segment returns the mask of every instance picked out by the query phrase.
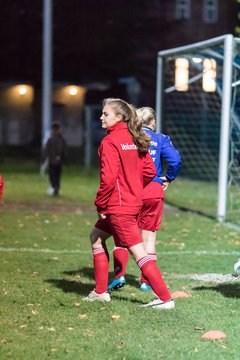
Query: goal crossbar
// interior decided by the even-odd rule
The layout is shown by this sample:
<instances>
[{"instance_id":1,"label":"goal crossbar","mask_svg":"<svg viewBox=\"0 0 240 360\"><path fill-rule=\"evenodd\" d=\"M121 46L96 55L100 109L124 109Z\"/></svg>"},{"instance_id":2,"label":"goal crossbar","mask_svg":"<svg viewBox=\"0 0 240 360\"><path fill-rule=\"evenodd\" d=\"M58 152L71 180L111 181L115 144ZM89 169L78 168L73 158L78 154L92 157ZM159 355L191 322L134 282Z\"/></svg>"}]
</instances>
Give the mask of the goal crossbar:
<instances>
[{"instance_id":1,"label":"goal crossbar","mask_svg":"<svg viewBox=\"0 0 240 360\"><path fill-rule=\"evenodd\" d=\"M217 218L219 222L223 222L226 216L227 202L228 172L229 148L230 127L232 91L233 84L232 77L233 76L232 65L234 61L234 48L236 43L240 43L240 39L235 39L233 35L227 34L222 36L188 45L161 51L158 52L157 63L157 74L156 99L157 131L162 131L164 111L164 94L169 90L164 88L164 68L166 58L176 57L182 54L182 56L186 56L193 52L200 52L207 48L221 45L223 48L223 55L215 52L215 57L221 59L223 63L222 81L221 104L220 136L219 153L218 182L218 193ZM213 53L210 49L209 56L213 57ZM198 78L202 78L200 74Z\"/></svg>"}]
</instances>

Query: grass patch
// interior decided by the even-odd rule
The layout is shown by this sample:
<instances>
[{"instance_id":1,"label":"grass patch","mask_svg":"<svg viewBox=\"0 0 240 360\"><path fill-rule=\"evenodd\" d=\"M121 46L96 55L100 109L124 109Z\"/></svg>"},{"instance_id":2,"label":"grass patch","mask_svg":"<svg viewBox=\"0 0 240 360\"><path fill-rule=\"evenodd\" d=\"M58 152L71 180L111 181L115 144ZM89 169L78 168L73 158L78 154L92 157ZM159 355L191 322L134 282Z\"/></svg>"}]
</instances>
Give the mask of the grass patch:
<instances>
[{"instance_id":1,"label":"grass patch","mask_svg":"<svg viewBox=\"0 0 240 360\"><path fill-rule=\"evenodd\" d=\"M45 195L48 184L47 178L40 178L37 167L31 164L28 171L23 163L21 171L20 165L3 169L6 185L2 210L0 204L0 271L1 291L0 358L21 360L64 359L128 359L132 360L157 359L237 360L239 356L238 336L240 328L239 322L240 310L239 304L240 288L239 282L217 284L187 279L175 279L174 274L193 274L216 273L229 274L239 252L240 234L217 224L213 219L186 211L182 212L170 210L166 207L162 224L162 228L157 237L158 263L172 292L179 290L189 292L193 297L176 299L176 309L169 311L158 311L151 309L142 309L140 305L152 299L154 294L139 292L139 270L131 258L127 270L127 285L122 290L112 293L112 301L107 304L82 302L82 298L88 294L94 286L94 277L91 252L88 237L96 218L93 201L98 185L98 174L96 169L86 170L80 167L72 167L64 171L62 182L63 195L58 198L50 198ZM212 342L200 340L202 334L214 328L223 331L228 335L225 340ZM111 257L110 268L110 278L112 278L113 261ZM226 251L225 255L213 255L218 251ZM20 210L15 205L24 203L25 207ZM109 250L113 249L113 241L109 239ZM40 206L43 204L47 205L43 212ZM82 205L83 211L78 211L78 205ZM196 251L208 251L198 255ZM4 205L9 205L3 211Z\"/></svg>"}]
</instances>

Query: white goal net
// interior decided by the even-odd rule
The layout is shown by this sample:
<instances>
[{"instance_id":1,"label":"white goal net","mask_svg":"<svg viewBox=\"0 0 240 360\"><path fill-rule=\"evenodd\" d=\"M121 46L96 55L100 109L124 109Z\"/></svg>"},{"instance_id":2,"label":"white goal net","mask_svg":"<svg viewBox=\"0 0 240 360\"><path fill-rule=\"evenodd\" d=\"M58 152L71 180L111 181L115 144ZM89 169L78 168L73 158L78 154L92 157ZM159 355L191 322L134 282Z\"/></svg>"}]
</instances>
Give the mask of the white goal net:
<instances>
[{"instance_id":1,"label":"white goal net","mask_svg":"<svg viewBox=\"0 0 240 360\"><path fill-rule=\"evenodd\" d=\"M174 144L179 150L183 161L180 178L187 181L188 186L192 186L193 190L192 197L194 201L194 189L197 185L200 192L202 184L202 201L215 192L217 200L212 204L211 215L215 216L220 222L225 221L233 224L240 225L240 162L239 156L240 152L240 41L231 35L226 35L187 46L159 52L158 59L157 94L156 100L157 106L158 130L171 136ZM201 210L199 198L194 203L194 210ZM185 203L178 205L186 207L192 208Z\"/></svg>"}]
</instances>

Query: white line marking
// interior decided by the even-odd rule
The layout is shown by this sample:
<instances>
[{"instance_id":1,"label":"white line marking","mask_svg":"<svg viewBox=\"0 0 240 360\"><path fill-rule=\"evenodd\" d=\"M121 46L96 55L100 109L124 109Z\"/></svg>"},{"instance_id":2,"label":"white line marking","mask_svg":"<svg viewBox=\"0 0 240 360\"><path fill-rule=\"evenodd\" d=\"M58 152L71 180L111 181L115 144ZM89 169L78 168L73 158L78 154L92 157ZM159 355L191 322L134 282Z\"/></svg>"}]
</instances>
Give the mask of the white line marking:
<instances>
[{"instance_id":1,"label":"white line marking","mask_svg":"<svg viewBox=\"0 0 240 360\"><path fill-rule=\"evenodd\" d=\"M42 253L46 253L73 254L90 254L91 250L87 251L78 249L62 249L62 250L43 248L44 249L32 248L15 248L11 247L11 248L0 247L0 252L23 252ZM215 251L199 250L197 251L165 251L161 252L161 251L158 252L159 256L180 255L198 255L229 256L240 256L240 251L233 251L229 252L225 251Z\"/></svg>"},{"instance_id":2,"label":"white line marking","mask_svg":"<svg viewBox=\"0 0 240 360\"><path fill-rule=\"evenodd\" d=\"M226 256L224 255L230 256L234 255L238 256L240 255L240 251L230 251L232 252L224 251L211 251L203 250L200 250L196 251L170 251L162 252L160 251L158 252L159 256L164 255L207 255Z\"/></svg>"},{"instance_id":3,"label":"white line marking","mask_svg":"<svg viewBox=\"0 0 240 360\"><path fill-rule=\"evenodd\" d=\"M70 250L66 249L60 250L50 249L46 249L28 248L8 248L0 247L0 252L23 252L42 253L59 253L57 254L77 253L88 254L92 252L90 251L85 251L76 249Z\"/></svg>"},{"instance_id":4,"label":"white line marking","mask_svg":"<svg viewBox=\"0 0 240 360\"><path fill-rule=\"evenodd\" d=\"M205 274L184 274L186 275L180 274L170 274L169 273L168 278L177 279L188 279L206 282L221 283L231 282L238 281L239 283L240 277L236 277L231 274L225 274L211 273Z\"/></svg>"}]
</instances>

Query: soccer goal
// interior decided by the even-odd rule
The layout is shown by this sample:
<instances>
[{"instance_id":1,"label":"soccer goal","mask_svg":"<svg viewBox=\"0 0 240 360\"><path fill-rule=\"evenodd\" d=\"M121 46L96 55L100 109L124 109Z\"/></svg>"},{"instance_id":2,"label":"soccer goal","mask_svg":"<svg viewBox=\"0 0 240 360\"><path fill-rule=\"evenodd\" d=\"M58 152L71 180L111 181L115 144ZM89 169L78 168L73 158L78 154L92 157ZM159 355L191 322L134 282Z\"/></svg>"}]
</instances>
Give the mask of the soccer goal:
<instances>
[{"instance_id":1,"label":"soccer goal","mask_svg":"<svg viewBox=\"0 0 240 360\"><path fill-rule=\"evenodd\" d=\"M175 146L179 149L183 162L180 178L186 181L187 186L193 186L193 200L195 189L202 194L203 201L209 197L211 199L212 213L220 222L228 222L234 225L240 226L240 161L239 157L240 151L240 39L236 39L230 34L189 45L158 52L156 105L157 119L157 130L170 135ZM196 199L194 203L194 210L201 210ZM186 207L186 203L181 205Z\"/></svg>"}]
</instances>

